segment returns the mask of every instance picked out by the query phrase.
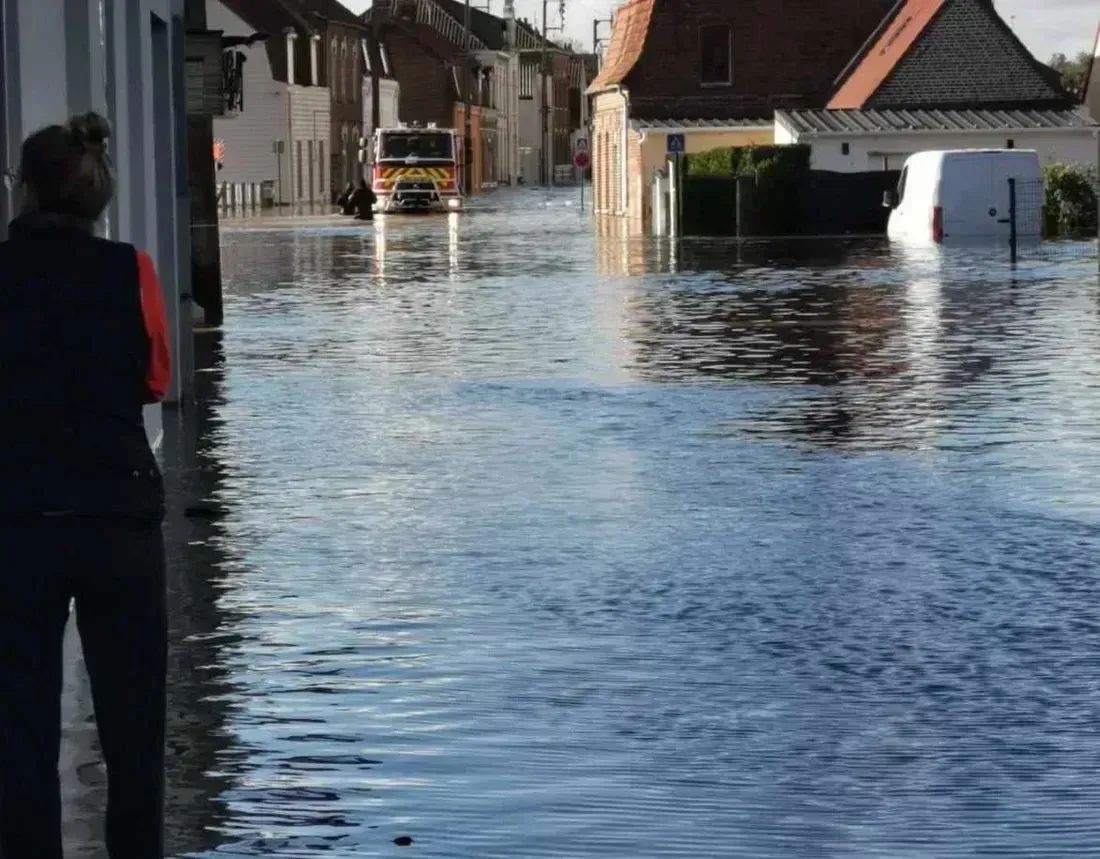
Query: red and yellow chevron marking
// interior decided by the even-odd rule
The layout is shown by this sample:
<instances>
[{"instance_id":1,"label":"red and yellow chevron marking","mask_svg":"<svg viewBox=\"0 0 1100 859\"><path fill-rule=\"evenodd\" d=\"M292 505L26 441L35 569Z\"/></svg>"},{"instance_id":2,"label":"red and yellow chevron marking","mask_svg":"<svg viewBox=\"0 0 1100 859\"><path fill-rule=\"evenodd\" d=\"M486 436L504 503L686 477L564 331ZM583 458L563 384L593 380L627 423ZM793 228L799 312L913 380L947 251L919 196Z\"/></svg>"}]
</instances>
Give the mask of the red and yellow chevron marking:
<instances>
[{"instance_id":1,"label":"red and yellow chevron marking","mask_svg":"<svg viewBox=\"0 0 1100 859\"><path fill-rule=\"evenodd\" d=\"M455 168L451 166L439 167L421 167L417 166L385 167L375 167L374 176L374 188L379 189L389 189L398 179L419 180L432 180L440 190L455 189Z\"/></svg>"}]
</instances>

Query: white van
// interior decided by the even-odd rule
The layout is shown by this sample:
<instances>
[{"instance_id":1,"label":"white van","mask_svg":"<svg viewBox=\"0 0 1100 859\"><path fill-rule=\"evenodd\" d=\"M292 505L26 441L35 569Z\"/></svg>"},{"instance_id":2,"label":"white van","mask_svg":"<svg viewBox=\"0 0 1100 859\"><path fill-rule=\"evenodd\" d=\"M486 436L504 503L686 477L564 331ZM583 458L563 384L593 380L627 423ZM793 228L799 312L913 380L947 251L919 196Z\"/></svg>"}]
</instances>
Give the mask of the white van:
<instances>
[{"instance_id":1,"label":"white van","mask_svg":"<svg viewBox=\"0 0 1100 859\"><path fill-rule=\"evenodd\" d=\"M1043 175L1037 153L1032 150L995 149L973 150L926 151L913 154L905 161L896 192L887 192L883 203L891 209L888 225L888 237L892 240L924 244L1008 241L1011 231L1009 179L1016 179L1016 233L1019 240L1036 240L1041 236L1044 196Z\"/></svg>"}]
</instances>

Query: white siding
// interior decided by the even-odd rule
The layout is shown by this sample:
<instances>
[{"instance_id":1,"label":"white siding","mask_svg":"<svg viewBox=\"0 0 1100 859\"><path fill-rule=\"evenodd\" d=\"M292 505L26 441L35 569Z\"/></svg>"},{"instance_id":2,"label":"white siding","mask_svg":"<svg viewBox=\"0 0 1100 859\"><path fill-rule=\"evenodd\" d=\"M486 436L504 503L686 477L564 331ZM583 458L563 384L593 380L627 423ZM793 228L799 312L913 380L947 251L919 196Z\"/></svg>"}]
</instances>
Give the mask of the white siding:
<instances>
[{"instance_id":1,"label":"white siding","mask_svg":"<svg viewBox=\"0 0 1100 859\"><path fill-rule=\"evenodd\" d=\"M276 195L279 191L280 158L275 153L275 143L280 140L286 142L288 137L286 85L274 80L267 51L262 44L241 49L247 58L244 67L244 109L235 117L218 118L214 119L214 137L224 142L223 168L217 172L217 183L259 183L270 180L276 183ZM208 28L223 31L228 36L247 36L254 30L216 0L207 0ZM282 202L291 202L284 192ZM282 184L286 184L285 171Z\"/></svg>"},{"instance_id":2,"label":"white siding","mask_svg":"<svg viewBox=\"0 0 1100 859\"><path fill-rule=\"evenodd\" d=\"M1004 148L1011 138L1016 149L1035 149L1042 163L1076 163L1097 166L1098 142L1093 130L1066 129L1055 131L1030 132L952 133L947 132L856 136L848 137L833 136L817 138L803 136L800 141L811 144L811 165L813 169L840 172L861 172L883 169L884 158L890 169L898 169L906 156L918 151L948 149L979 148ZM776 143L800 142L777 121L775 131ZM844 155L843 144L848 144L848 153Z\"/></svg>"},{"instance_id":3,"label":"white siding","mask_svg":"<svg viewBox=\"0 0 1100 859\"><path fill-rule=\"evenodd\" d=\"M293 145L286 148L291 180L291 197L295 204L310 205L329 205L329 159L331 98L328 88L305 86L292 86L287 89L290 108L289 139ZM323 147L324 158L319 158ZM299 148L302 154L300 160L298 156Z\"/></svg>"},{"instance_id":4,"label":"white siding","mask_svg":"<svg viewBox=\"0 0 1100 859\"><path fill-rule=\"evenodd\" d=\"M384 128L399 125L399 86L397 81L389 79L381 79L379 89L380 126ZM361 127L363 131L363 136L368 138L373 134L372 119L372 81L370 77L364 77L362 87L362 96L363 114Z\"/></svg>"}]
</instances>

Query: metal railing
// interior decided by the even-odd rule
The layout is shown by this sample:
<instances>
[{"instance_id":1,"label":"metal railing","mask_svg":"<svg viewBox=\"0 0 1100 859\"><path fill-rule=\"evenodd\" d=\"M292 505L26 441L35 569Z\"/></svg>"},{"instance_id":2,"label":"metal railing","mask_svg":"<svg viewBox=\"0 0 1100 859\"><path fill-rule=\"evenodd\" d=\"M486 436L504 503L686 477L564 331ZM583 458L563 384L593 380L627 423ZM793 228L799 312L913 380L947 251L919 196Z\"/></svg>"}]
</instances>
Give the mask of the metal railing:
<instances>
[{"instance_id":1,"label":"metal railing","mask_svg":"<svg viewBox=\"0 0 1100 859\"><path fill-rule=\"evenodd\" d=\"M371 15L377 15L382 19L389 17L409 17L416 22L430 27L454 45L461 47L465 45L466 50L488 51L487 46L472 33L467 37L463 24L457 20L431 0L375 0ZM413 15L407 15L410 10Z\"/></svg>"}]
</instances>

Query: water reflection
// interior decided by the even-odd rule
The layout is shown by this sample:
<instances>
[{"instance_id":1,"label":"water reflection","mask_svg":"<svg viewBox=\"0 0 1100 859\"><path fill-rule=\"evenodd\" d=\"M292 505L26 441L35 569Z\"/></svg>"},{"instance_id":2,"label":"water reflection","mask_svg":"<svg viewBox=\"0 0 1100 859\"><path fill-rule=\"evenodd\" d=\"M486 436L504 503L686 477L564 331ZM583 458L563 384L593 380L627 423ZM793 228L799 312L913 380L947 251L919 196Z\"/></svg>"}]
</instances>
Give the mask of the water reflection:
<instances>
[{"instance_id":1,"label":"water reflection","mask_svg":"<svg viewBox=\"0 0 1100 859\"><path fill-rule=\"evenodd\" d=\"M189 750L174 764L176 849L202 855L390 856L403 835L424 855L461 857L934 856L1087 854L1100 835L1092 773L1099 759L1094 566L1100 546L1100 360L1094 265L1006 268L988 259L912 256L877 243L759 245L626 239L594 231L568 195L529 191L495 197L459 216L243 227L225 234L227 335L192 495L214 501L218 516L188 524L179 609L175 738Z\"/></svg>"}]
</instances>

